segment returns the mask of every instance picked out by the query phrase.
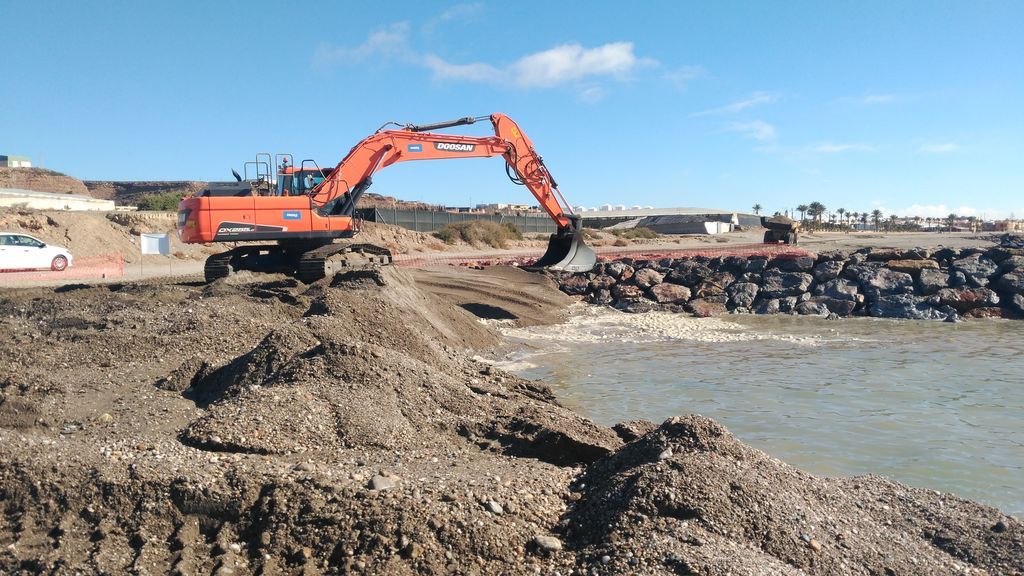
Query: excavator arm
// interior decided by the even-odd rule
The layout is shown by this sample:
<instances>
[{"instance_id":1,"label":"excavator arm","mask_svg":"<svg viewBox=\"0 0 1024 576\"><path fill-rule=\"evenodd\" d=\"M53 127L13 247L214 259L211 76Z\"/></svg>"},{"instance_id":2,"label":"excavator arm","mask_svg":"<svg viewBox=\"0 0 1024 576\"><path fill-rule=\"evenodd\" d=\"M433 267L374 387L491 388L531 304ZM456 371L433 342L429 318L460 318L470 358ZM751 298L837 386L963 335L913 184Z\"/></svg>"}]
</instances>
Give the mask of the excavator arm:
<instances>
[{"instance_id":1,"label":"excavator arm","mask_svg":"<svg viewBox=\"0 0 1024 576\"><path fill-rule=\"evenodd\" d=\"M513 182L526 186L558 227L556 234L552 235L547 252L533 266L569 271L589 271L596 262L596 255L582 240L580 218L572 210L559 191L556 183L532 143L512 119L496 112L488 117L493 126L495 136L477 137L433 133L434 130L475 123L479 118L470 117L429 125L407 125L395 130L380 130L356 144L327 177L309 193L314 205L333 214L351 214L361 195L371 184L373 174L394 163L409 161L502 156L506 163L506 172Z\"/></svg>"}]
</instances>

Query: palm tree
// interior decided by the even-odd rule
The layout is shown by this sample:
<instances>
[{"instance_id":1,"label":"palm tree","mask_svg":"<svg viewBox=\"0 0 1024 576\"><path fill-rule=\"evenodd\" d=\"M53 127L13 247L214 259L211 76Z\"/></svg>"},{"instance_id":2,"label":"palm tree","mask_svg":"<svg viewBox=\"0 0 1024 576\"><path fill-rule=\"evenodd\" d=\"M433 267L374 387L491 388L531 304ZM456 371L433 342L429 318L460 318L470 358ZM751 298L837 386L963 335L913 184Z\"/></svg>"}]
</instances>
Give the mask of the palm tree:
<instances>
[{"instance_id":1,"label":"palm tree","mask_svg":"<svg viewBox=\"0 0 1024 576\"><path fill-rule=\"evenodd\" d=\"M947 216L949 231L951 232L953 231L953 227L957 219L957 215L955 213L951 213Z\"/></svg>"},{"instance_id":2,"label":"palm tree","mask_svg":"<svg viewBox=\"0 0 1024 576\"><path fill-rule=\"evenodd\" d=\"M759 215L763 207L758 203L756 203L752 208L755 214L755 215Z\"/></svg>"},{"instance_id":3,"label":"palm tree","mask_svg":"<svg viewBox=\"0 0 1024 576\"><path fill-rule=\"evenodd\" d=\"M874 209L871 213L871 215L876 231L878 231L880 222L883 217L883 212L879 209Z\"/></svg>"},{"instance_id":4,"label":"palm tree","mask_svg":"<svg viewBox=\"0 0 1024 576\"><path fill-rule=\"evenodd\" d=\"M826 205L816 201L809 204L808 208L808 212L812 217L814 219L820 221L821 216L825 213L826 209Z\"/></svg>"},{"instance_id":5,"label":"palm tree","mask_svg":"<svg viewBox=\"0 0 1024 576\"><path fill-rule=\"evenodd\" d=\"M866 212L862 212L860 215L860 221L862 225L866 226L866 225L868 221L869 214Z\"/></svg>"},{"instance_id":6,"label":"palm tree","mask_svg":"<svg viewBox=\"0 0 1024 576\"><path fill-rule=\"evenodd\" d=\"M801 213L801 221L805 221L805 213L809 210L809 206L805 204L800 205L795 209Z\"/></svg>"},{"instance_id":7,"label":"palm tree","mask_svg":"<svg viewBox=\"0 0 1024 576\"><path fill-rule=\"evenodd\" d=\"M897 220L897 216L893 214L894 215L890 215L888 229L892 230L896 228Z\"/></svg>"},{"instance_id":8,"label":"palm tree","mask_svg":"<svg viewBox=\"0 0 1024 576\"><path fill-rule=\"evenodd\" d=\"M835 212L839 215L839 219L840 223L842 223L844 219L846 212L845 208L838 208Z\"/></svg>"}]
</instances>

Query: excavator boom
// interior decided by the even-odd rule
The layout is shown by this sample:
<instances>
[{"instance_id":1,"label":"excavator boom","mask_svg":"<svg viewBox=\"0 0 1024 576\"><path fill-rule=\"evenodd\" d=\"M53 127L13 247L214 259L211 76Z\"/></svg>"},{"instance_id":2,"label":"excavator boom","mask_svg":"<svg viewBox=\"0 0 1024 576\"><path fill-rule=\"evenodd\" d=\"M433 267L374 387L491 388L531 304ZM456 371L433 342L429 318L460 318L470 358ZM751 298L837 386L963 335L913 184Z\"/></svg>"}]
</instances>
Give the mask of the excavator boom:
<instances>
[{"instance_id":1,"label":"excavator boom","mask_svg":"<svg viewBox=\"0 0 1024 576\"><path fill-rule=\"evenodd\" d=\"M298 255L307 260L312 253L321 254L331 251L317 247L332 243L334 238L351 238L358 230L354 212L359 199L371 184L374 173L399 162L501 156L505 161L507 174L512 181L529 189L541 207L557 225L546 252L533 266L574 272L591 270L596 262L596 254L583 242L579 215L574 214L534 146L514 121L501 113L483 117L466 117L455 120L425 125L398 125L397 129L381 129L356 144L333 169L323 170L303 167L287 166L290 156L281 155L276 192L271 192L269 177L259 178L260 166L270 165L270 154L259 154L256 164L257 179L214 185L195 198L184 198L179 208L179 235L184 242L200 242L246 240L274 240L287 249L246 250L229 256L216 255L221 261L214 276L241 264L255 270L271 260L284 267ZM469 136L437 133L432 131L472 124L485 119L491 120L494 136ZM310 186L303 186L303 173L310 179ZM319 260L305 269L321 266Z\"/></svg>"}]
</instances>

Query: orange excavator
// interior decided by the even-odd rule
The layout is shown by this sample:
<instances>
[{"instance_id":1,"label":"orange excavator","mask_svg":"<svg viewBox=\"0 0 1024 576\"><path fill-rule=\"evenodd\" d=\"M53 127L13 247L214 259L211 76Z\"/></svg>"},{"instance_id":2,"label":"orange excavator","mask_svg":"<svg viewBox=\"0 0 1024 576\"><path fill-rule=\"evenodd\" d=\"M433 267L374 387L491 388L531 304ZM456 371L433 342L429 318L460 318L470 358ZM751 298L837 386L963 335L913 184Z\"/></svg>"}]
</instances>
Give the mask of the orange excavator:
<instances>
[{"instance_id":1,"label":"orange excavator","mask_svg":"<svg viewBox=\"0 0 1024 576\"><path fill-rule=\"evenodd\" d=\"M558 191L557 184L530 141L514 121L502 114L487 115L425 125L401 125L389 122L356 145L334 168L321 169L313 160L303 160L297 167L291 155L262 153L244 166L245 178L233 170L236 182L211 183L205 191L180 201L177 226L180 239L186 243L258 241L272 244L247 244L209 257L204 268L207 281L225 277L234 271L281 272L294 275L306 283L348 268L391 263L392 255L386 248L335 239L352 239L359 231L359 220L353 216L361 195L370 187L374 173L388 166L403 161L503 156L511 182L526 186L557 225L544 255L532 266L574 272L592 270L597 256L582 240L582 221ZM496 135L481 137L441 134L432 131L475 123L489 118Z\"/></svg>"}]
</instances>

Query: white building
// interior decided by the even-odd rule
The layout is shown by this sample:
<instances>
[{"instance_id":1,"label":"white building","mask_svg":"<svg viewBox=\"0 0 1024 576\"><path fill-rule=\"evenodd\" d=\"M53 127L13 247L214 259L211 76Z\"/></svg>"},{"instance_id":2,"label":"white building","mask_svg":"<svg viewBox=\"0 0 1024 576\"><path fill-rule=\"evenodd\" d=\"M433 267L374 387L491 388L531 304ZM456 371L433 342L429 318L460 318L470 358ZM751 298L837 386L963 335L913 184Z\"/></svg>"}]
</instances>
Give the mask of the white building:
<instances>
[{"instance_id":1,"label":"white building","mask_svg":"<svg viewBox=\"0 0 1024 576\"><path fill-rule=\"evenodd\" d=\"M27 168L32 166L30 159L28 157L16 156L0 155L0 167L15 168Z\"/></svg>"}]
</instances>

